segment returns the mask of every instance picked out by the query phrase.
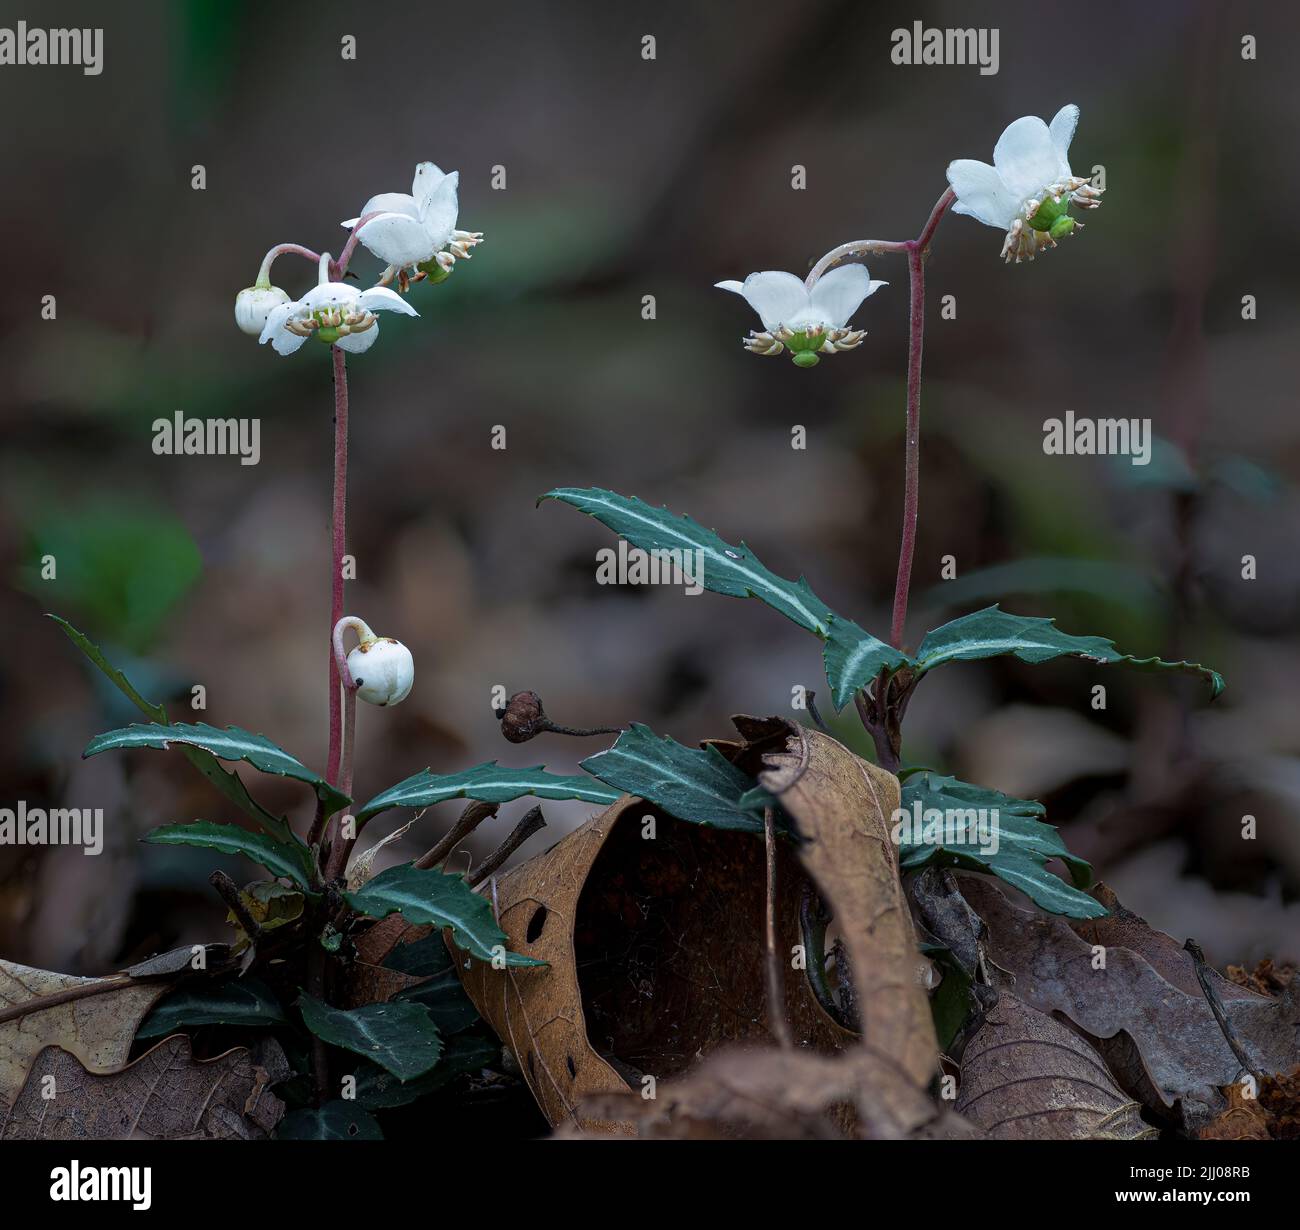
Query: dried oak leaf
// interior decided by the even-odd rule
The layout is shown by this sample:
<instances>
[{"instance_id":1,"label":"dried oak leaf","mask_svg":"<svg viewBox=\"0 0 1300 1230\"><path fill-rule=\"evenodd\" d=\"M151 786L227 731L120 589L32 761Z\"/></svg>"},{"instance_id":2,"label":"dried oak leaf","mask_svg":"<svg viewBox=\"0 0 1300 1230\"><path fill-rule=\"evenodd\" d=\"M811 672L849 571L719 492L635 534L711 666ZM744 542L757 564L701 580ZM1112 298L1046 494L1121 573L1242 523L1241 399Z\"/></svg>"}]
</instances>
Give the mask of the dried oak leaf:
<instances>
[{"instance_id":1,"label":"dried oak leaf","mask_svg":"<svg viewBox=\"0 0 1300 1230\"><path fill-rule=\"evenodd\" d=\"M134 983L124 974L106 978L84 978L37 969L0 960L0 1017L12 1016L0 1021L0 1108L11 1103L22 1087L34 1059L45 1047L60 1046L93 1073L116 1069L126 1062L138 1024L169 987L167 980ZM166 955L137 967L149 973L172 973ZM57 996L90 990L94 992L59 1002ZM38 1007L34 1001L51 999L49 1006ZM18 1013L26 1005L31 1011Z\"/></svg>"},{"instance_id":2,"label":"dried oak leaf","mask_svg":"<svg viewBox=\"0 0 1300 1230\"><path fill-rule=\"evenodd\" d=\"M999 890L978 876L958 876L964 895L989 928L989 960L1009 974L1015 994L1037 1010L1063 1016L1092 1038L1121 1084L1155 1109L1171 1109L1179 1098L1217 1108L1224 1104L1219 1090L1237 1080L1241 1066L1222 1033L1198 983L1193 960L1172 937L1149 927L1141 918L1122 907L1111 891L1100 885L1093 893L1113 912L1105 918L1072 922L1015 907ZM1212 974L1228 1020L1247 1049L1256 1072L1289 1072L1300 1058L1300 989L1295 982L1277 997L1264 996ZM1094 946L1105 948L1105 968L1094 968Z\"/></svg>"},{"instance_id":3,"label":"dried oak leaf","mask_svg":"<svg viewBox=\"0 0 1300 1230\"><path fill-rule=\"evenodd\" d=\"M645 1074L660 1082L676 1078L721 1045L769 1038L764 980L765 844L752 833L715 829L685 822L628 795L554 846L501 878L495 887L499 921L513 951L548 962L546 968L497 970L457 954L462 981L475 1006L510 1050L540 1107L553 1126L568 1123L587 1131L630 1134L631 1124L593 1116L578 1107L596 1095L639 1090ZM857 1040L827 1015L801 972L785 977L785 1013L798 1044L831 1053ZM788 842L778 848L777 948L790 953L800 941L799 904L807 878ZM783 748L793 727L779 721L765 747ZM754 750L749 737L728 747L732 755ZM862 803L860 779L842 813ZM653 819L655 840L643 840L643 825Z\"/></svg>"},{"instance_id":4,"label":"dried oak leaf","mask_svg":"<svg viewBox=\"0 0 1300 1230\"><path fill-rule=\"evenodd\" d=\"M599 1095L581 1104L583 1115L629 1123L642 1139L751 1139L970 1138L980 1135L977 1129L936 1103L892 1064L860 1046L833 1057L802 1049L731 1047L718 1050L682 1078L659 1087L652 1099L628 1092ZM558 1134L565 1136L583 1135L570 1125Z\"/></svg>"},{"instance_id":5,"label":"dried oak leaf","mask_svg":"<svg viewBox=\"0 0 1300 1230\"><path fill-rule=\"evenodd\" d=\"M89 1073L76 1056L57 1046L45 1047L36 1057L21 1091L11 1107L0 1106L0 1140L205 1139L255 1139L267 1137L285 1112L284 1103L271 1092L271 1086L289 1075L289 1066L279 1045L268 1039L255 1052L239 1047L208 1061L194 1061L188 1038L178 1034L167 1038L132 1063L109 1073Z\"/></svg>"},{"instance_id":6,"label":"dried oak leaf","mask_svg":"<svg viewBox=\"0 0 1300 1230\"><path fill-rule=\"evenodd\" d=\"M1141 1120L1139 1105L1121 1092L1099 1054L1070 1029L1005 992L987 1014L964 1051L960 1091L954 1109L996 1139L1143 1139L1155 1137L1157 1130Z\"/></svg>"},{"instance_id":7,"label":"dried oak leaf","mask_svg":"<svg viewBox=\"0 0 1300 1230\"><path fill-rule=\"evenodd\" d=\"M860 758L829 736L786 722L784 749L765 753L759 780L794 820L800 837L799 857L833 912L849 959L863 1040L879 1055L890 1058L915 1083L924 1087L936 1069L937 1045L928 996L921 975L926 966L920 956L909 907L899 878L897 846L891 836L891 814L899 806L900 788L896 777ZM736 719L744 733L751 719Z\"/></svg>"},{"instance_id":8,"label":"dried oak leaf","mask_svg":"<svg viewBox=\"0 0 1300 1230\"><path fill-rule=\"evenodd\" d=\"M1268 1123L1269 1117L1256 1096L1247 1096L1247 1085L1243 1082L1229 1087L1225 1091L1228 1103L1227 1108L1199 1130L1197 1134L1198 1138L1210 1140L1267 1140L1271 1138Z\"/></svg>"}]
</instances>

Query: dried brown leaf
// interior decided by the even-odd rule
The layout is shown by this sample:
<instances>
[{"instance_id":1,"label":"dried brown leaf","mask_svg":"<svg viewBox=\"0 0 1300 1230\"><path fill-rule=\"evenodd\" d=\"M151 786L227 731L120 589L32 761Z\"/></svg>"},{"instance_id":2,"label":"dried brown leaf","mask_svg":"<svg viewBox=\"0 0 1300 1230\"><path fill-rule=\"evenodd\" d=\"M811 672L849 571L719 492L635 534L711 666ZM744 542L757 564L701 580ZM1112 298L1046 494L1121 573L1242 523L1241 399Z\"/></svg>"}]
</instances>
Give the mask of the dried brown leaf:
<instances>
[{"instance_id":1,"label":"dried brown leaf","mask_svg":"<svg viewBox=\"0 0 1300 1230\"><path fill-rule=\"evenodd\" d=\"M1139 1105L1121 1092L1100 1056L1076 1033L1004 992L966 1047L956 1111L997 1139L1141 1139L1155 1137L1157 1130L1141 1121Z\"/></svg>"},{"instance_id":2,"label":"dried brown leaf","mask_svg":"<svg viewBox=\"0 0 1300 1230\"><path fill-rule=\"evenodd\" d=\"M195 1062L186 1036L172 1035L128 1065L108 1073L89 1073L76 1056L57 1046L45 1047L36 1057L23 1088L11 1107L0 1101L0 1140L203 1139L254 1139L267 1137L286 1110L269 1087L290 1074L286 1059L275 1041L265 1040L256 1053L241 1047L207 1061Z\"/></svg>"},{"instance_id":3,"label":"dried brown leaf","mask_svg":"<svg viewBox=\"0 0 1300 1230\"><path fill-rule=\"evenodd\" d=\"M627 1132L628 1125L593 1118L578 1105L594 1095L640 1089L643 1074L662 1082L683 1073L703 1055L727 1043L769 1038L763 967L765 896L764 844L751 833L712 829L680 821L629 796L496 883L499 920L513 951L549 962L548 968L499 970L457 954L463 982L477 1009L508 1046L550 1123L577 1123L587 1131ZM831 1052L853 1040L818 1004L803 974L791 971L785 979L785 1012L797 1043ZM790 953L799 941L798 908L804 874L784 842L778 856L778 949ZM654 821L654 839L642 837L646 820Z\"/></svg>"},{"instance_id":4,"label":"dried brown leaf","mask_svg":"<svg viewBox=\"0 0 1300 1230\"><path fill-rule=\"evenodd\" d=\"M829 736L788 723L784 750L766 753L759 779L795 821L801 838L799 856L834 913L848 953L863 1040L879 1055L891 1059L914 1083L924 1086L936 1070L937 1046L928 998L919 974L924 968L898 870L898 849L891 836L891 814L899 805L900 789L896 777L858 757Z\"/></svg>"},{"instance_id":5,"label":"dried brown leaf","mask_svg":"<svg viewBox=\"0 0 1300 1230\"><path fill-rule=\"evenodd\" d=\"M582 1104L583 1113L630 1123L639 1137L653 1139L820 1139L926 1137L969 1138L980 1133L950 1111L939 1107L892 1064L859 1047L834 1057L803 1050L731 1047L716 1051L684 1077L659 1087L652 1099L628 1092L602 1095ZM580 1135L570 1127L560 1134Z\"/></svg>"},{"instance_id":6,"label":"dried brown leaf","mask_svg":"<svg viewBox=\"0 0 1300 1230\"><path fill-rule=\"evenodd\" d=\"M156 1001L169 989L166 980L132 984L121 975L111 978L85 978L37 969L0 960L0 1011L11 1010L40 999L70 992L104 990L49 1006L35 1007L25 1014L0 1023L0 1102L9 1103L22 1087L34 1059L45 1047L56 1046L73 1055L90 1072L105 1072L119 1067L126 1061L138 1025Z\"/></svg>"},{"instance_id":7,"label":"dried brown leaf","mask_svg":"<svg viewBox=\"0 0 1300 1230\"><path fill-rule=\"evenodd\" d=\"M1015 994L1042 1012L1062 1014L1093 1039L1122 1083L1153 1107L1170 1108L1179 1097L1212 1106L1223 1105L1219 1089L1235 1082L1241 1067L1217 1023L1196 978L1194 961L1171 936L1154 930L1101 887L1096 895L1114 911L1110 917L1074 923L1018 908L985 879L964 874L958 878L965 896L989 927L989 958L1012 977ZM1283 994L1270 999L1213 974L1213 982L1229 1020L1259 1072L1290 1071L1300 1057L1300 1010L1294 982ZM1105 948L1105 968L1094 968L1094 944Z\"/></svg>"}]
</instances>

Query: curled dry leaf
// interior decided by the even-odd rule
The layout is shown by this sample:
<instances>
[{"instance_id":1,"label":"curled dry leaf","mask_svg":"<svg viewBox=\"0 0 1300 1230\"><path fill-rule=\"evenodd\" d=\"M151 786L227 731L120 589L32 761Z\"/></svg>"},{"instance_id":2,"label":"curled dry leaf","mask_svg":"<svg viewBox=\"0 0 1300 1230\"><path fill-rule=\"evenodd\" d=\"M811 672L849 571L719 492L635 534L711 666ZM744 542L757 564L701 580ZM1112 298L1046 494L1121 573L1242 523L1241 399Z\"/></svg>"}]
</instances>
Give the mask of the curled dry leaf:
<instances>
[{"instance_id":1,"label":"curled dry leaf","mask_svg":"<svg viewBox=\"0 0 1300 1230\"><path fill-rule=\"evenodd\" d=\"M602 1094L585 1101L580 1109L586 1117L630 1123L639 1137L653 1139L745 1139L970 1138L981 1134L958 1116L941 1108L893 1065L860 1046L838 1055L820 1055L808 1050L732 1047L719 1049L682 1078L659 1087L652 1100L630 1092ZM583 1134L569 1125L560 1134L570 1136Z\"/></svg>"},{"instance_id":2,"label":"curled dry leaf","mask_svg":"<svg viewBox=\"0 0 1300 1230\"><path fill-rule=\"evenodd\" d=\"M476 1007L510 1048L549 1122L605 1132L630 1131L630 1125L587 1115L578 1104L595 1095L641 1089L646 1075L662 1081L682 1074L703 1055L727 1043L769 1039L763 965L765 874L763 842L750 833L709 828L679 820L629 795L541 855L504 876L495 886L499 919L513 950L548 962L546 969L501 971L460 958L462 980ZM856 1040L824 1012L802 972L787 971L784 1009L796 1046L831 1053ZM777 950L790 954L801 941L798 907L807 878L786 842L778 848ZM721 746L751 772L760 768L759 747L742 726L745 741ZM753 724L769 745L784 748L790 724ZM654 840L643 838L652 824Z\"/></svg>"},{"instance_id":3,"label":"curled dry leaf","mask_svg":"<svg viewBox=\"0 0 1300 1230\"><path fill-rule=\"evenodd\" d=\"M1085 1041L1068 1028L1004 992L997 1004L987 1010L982 1024L966 1047L961 1068L961 1084L955 1110L996 1139L1145 1139L1157 1136L1157 1130L1141 1120L1139 1105L1121 1092L1101 1058Z\"/></svg>"},{"instance_id":4,"label":"curled dry leaf","mask_svg":"<svg viewBox=\"0 0 1300 1230\"><path fill-rule=\"evenodd\" d=\"M105 978L84 978L37 969L0 960L0 1019L0 1040L0 1109L13 1103L36 1056L46 1047L56 1046L72 1055L90 1072L105 1072L125 1064L138 1024L170 986L165 980L136 983L127 973ZM150 973L174 973L173 953L138 966Z\"/></svg>"},{"instance_id":5,"label":"curled dry leaf","mask_svg":"<svg viewBox=\"0 0 1300 1230\"><path fill-rule=\"evenodd\" d=\"M989 927L989 959L1009 974L1016 994L1039 1011L1062 1014L1093 1039L1120 1082L1153 1109L1168 1110L1181 1098L1218 1108L1224 1104L1219 1089L1235 1082L1242 1068L1223 1034L1197 980L1194 962L1176 941L1125 909L1103 885L1093 892L1112 912L1105 918L1072 922L1016 908L999 890L978 876L958 876L963 894ZM1226 1015L1259 1073L1288 1072L1300 1061L1300 1007L1294 982L1275 998L1259 994L1213 974L1212 981ZM1104 968L1096 955L1104 950Z\"/></svg>"},{"instance_id":6,"label":"curled dry leaf","mask_svg":"<svg viewBox=\"0 0 1300 1230\"><path fill-rule=\"evenodd\" d=\"M920 956L911 917L898 872L898 849L891 836L891 815L899 805L900 789L896 777L861 759L829 736L784 722L784 748L764 754L759 780L794 820L801 839L798 855L833 911L848 953L863 1040L919 1086L927 1084L936 1069L937 1045L930 1007L922 976L927 967ZM738 718L737 725L760 738L762 727Z\"/></svg>"},{"instance_id":7,"label":"curled dry leaf","mask_svg":"<svg viewBox=\"0 0 1300 1230\"><path fill-rule=\"evenodd\" d=\"M205 1139L265 1139L284 1113L285 1106L269 1087L288 1076L291 1069L276 1042L266 1039L255 1053L240 1047L208 1061L194 1061L186 1036L174 1034L125 1067L106 1073L89 1073L76 1056L56 1046L45 1047L36 1057L23 1088L11 1107L0 1105L0 1140Z\"/></svg>"},{"instance_id":8,"label":"curled dry leaf","mask_svg":"<svg viewBox=\"0 0 1300 1230\"><path fill-rule=\"evenodd\" d=\"M387 845L401 840L414 824L413 818L402 826L394 830L368 848L355 859L347 873L347 890L358 891L374 874L373 867L374 861L379 852Z\"/></svg>"}]
</instances>

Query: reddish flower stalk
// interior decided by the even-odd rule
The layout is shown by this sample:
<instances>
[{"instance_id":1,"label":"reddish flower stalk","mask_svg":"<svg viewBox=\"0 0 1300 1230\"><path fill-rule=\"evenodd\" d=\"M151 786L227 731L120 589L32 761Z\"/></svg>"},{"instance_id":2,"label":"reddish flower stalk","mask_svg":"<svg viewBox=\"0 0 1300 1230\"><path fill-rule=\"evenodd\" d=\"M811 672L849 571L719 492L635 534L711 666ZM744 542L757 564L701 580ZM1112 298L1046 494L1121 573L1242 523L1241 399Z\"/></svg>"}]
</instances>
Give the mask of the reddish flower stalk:
<instances>
[{"instance_id":1,"label":"reddish flower stalk","mask_svg":"<svg viewBox=\"0 0 1300 1230\"><path fill-rule=\"evenodd\" d=\"M343 616L344 600L343 558L345 551L346 525L346 495L348 452L348 394L344 351L332 345L335 403L334 426L334 472L332 517L330 649L329 668L329 749L327 761L326 779L332 785L339 785L339 777L342 731L342 721L339 668L332 646L334 628Z\"/></svg>"},{"instance_id":2,"label":"reddish flower stalk","mask_svg":"<svg viewBox=\"0 0 1300 1230\"><path fill-rule=\"evenodd\" d=\"M938 225L956 198L950 187L939 197L917 239L901 241L869 240L851 241L831 250L816 263L805 280L809 290L826 271L843 260L878 252L908 254L910 288L908 376L906 406L905 469L903 521L891 624L891 645L901 649L908 603L919 507L920 380L924 330L924 259Z\"/></svg>"}]
</instances>

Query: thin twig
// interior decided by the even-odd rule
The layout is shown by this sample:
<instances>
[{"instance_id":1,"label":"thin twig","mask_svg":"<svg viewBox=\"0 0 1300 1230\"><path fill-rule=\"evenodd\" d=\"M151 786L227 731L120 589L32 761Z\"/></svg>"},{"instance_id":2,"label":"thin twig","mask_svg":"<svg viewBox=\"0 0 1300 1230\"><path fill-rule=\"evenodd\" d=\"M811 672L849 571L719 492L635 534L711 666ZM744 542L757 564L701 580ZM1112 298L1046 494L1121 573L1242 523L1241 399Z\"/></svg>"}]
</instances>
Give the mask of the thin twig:
<instances>
[{"instance_id":1,"label":"thin twig","mask_svg":"<svg viewBox=\"0 0 1300 1230\"><path fill-rule=\"evenodd\" d=\"M439 866L448 858L457 845L485 821L497 814L500 804L472 800L465 808L451 830L428 851L413 862L414 867L426 870Z\"/></svg>"},{"instance_id":2,"label":"thin twig","mask_svg":"<svg viewBox=\"0 0 1300 1230\"><path fill-rule=\"evenodd\" d=\"M519 822L509 835L485 860L480 866L466 877L466 883L471 887L475 887L492 874L531 836L545 826L545 820L539 804L530 809Z\"/></svg>"},{"instance_id":3,"label":"thin twig","mask_svg":"<svg viewBox=\"0 0 1300 1230\"><path fill-rule=\"evenodd\" d=\"M776 940L777 860L774 808L768 805L764 813L764 830L766 850L766 968L769 1029L781 1047L790 1048L793 1044L785 1009L784 984Z\"/></svg>"},{"instance_id":4,"label":"thin twig","mask_svg":"<svg viewBox=\"0 0 1300 1230\"><path fill-rule=\"evenodd\" d=\"M806 702L809 713L819 730L829 735L831 732L822 718L815 704L815 692L810 690L806 690L805 695Z\"/></svg>"},{"instance_id":5,"label":"thin twig","mask_svg":"<svg viewBox=\"0 0 1300 1230\"><path fill-rule=\"evenodd\" d=\"M0 1010L0 1024L73 1001L135 985L140 981L129 975L122 974L114 977L70 987L60 991L36 997Z\"/></svg>"},{"instance_id":6,"label":"thin twig","mask_svg":"<svg viewBox=\"0 0 1300 1230\"><path fill-rule=\"evenodd\" d=\"M1197 977L1208 1004L1228 1044L1244 1071L1254 1076L1258 1076L1247 1055L1234 1027L1228 1019L1220 997L1210 979L1210 972L1202 948L1190 937L1183 947L1192 956Z\"/></svg>"},{"instance_id":7,"label":"thin twig","mask_svg":"<svg viewBox=\"0 0 1300 1230\"><path fill-rule=\"evenodd\" d=\"M229 907L251 942L256 945L262 934L261 926L249 911L241 896L238 886L228 874L221 870L214 870L209 877L209 882Z\"/></svg>"}]
</instances>

